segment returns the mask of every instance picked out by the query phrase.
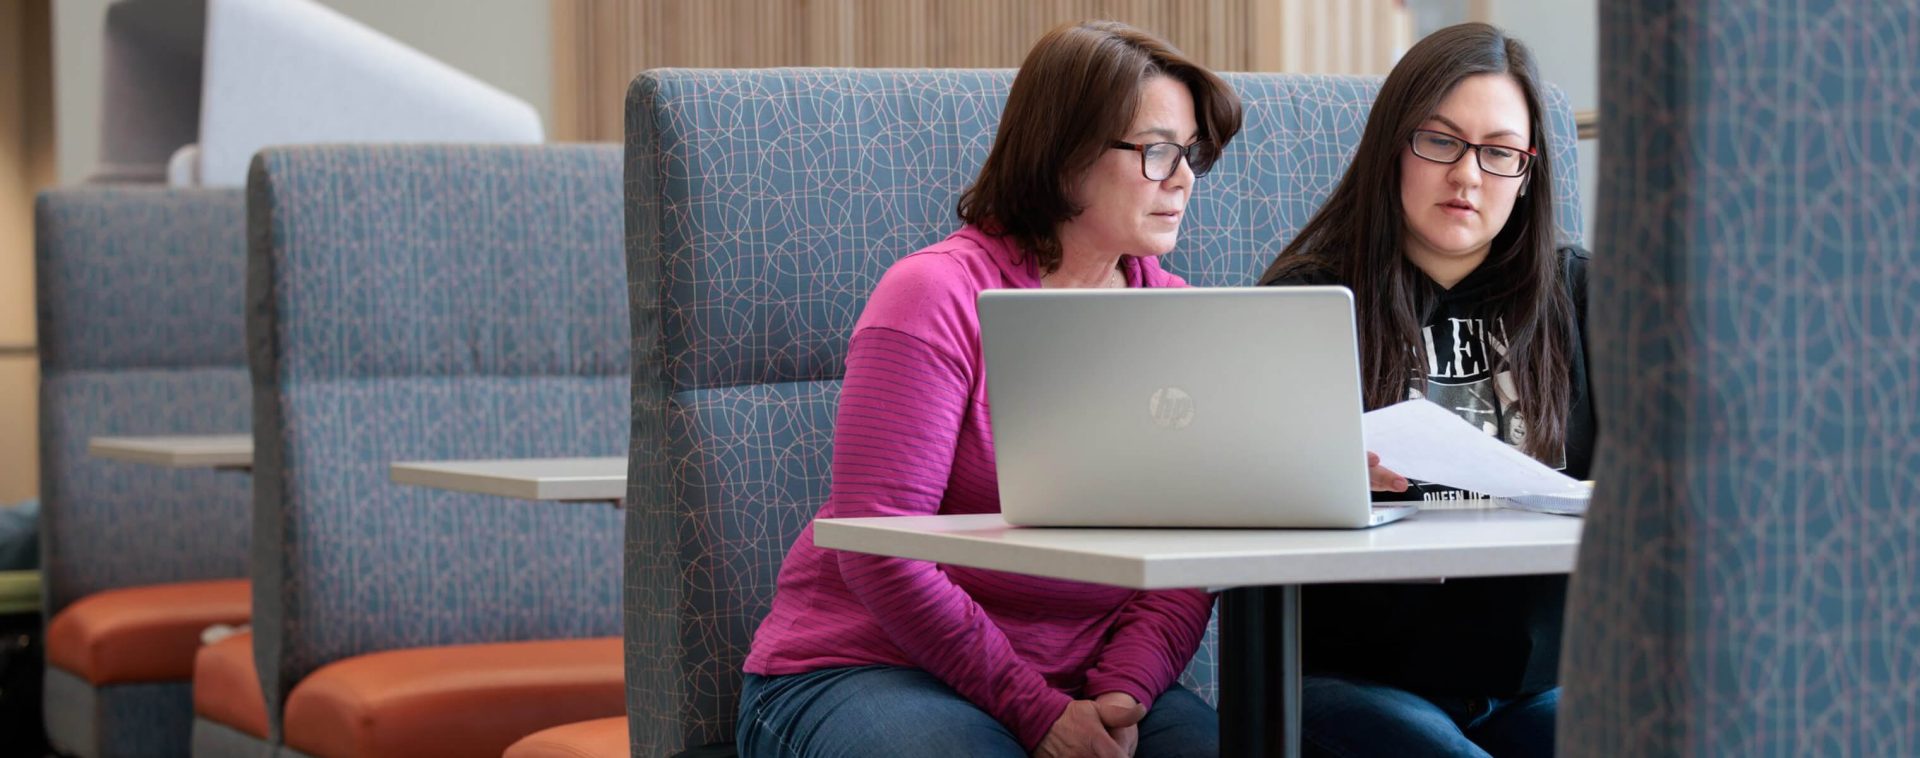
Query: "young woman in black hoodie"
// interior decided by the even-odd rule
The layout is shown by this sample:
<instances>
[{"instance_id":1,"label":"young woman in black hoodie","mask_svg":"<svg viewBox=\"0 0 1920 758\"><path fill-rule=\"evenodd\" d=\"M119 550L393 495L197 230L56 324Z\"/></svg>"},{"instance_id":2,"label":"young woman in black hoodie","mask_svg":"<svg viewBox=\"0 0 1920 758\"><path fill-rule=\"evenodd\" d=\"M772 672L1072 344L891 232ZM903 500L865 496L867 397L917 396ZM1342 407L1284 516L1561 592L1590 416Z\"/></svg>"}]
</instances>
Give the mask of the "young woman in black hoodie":
<instances>
[{"instance_id":1,"label":"young woman in black hoodie","mask_svg":"<svg viewBox=\"0 0 1920 758\"><path fill-rule=\"evenodd\" d=\"M1557 242L1539 78L1529 49L1490 25L1463 24L1438 31L1415 44L1389 74L1375 102L1353 161L1328 201L1263 274L1262 285L1341 284L1354 291L1365 403L1369 409L1425 396L1514 447L1579 479L1587 476L1595 428L1585 371L1585 252ZM1452 580L1437 584L1339 585L1310 588L1304 597L1304 749L1323 755L1551 755L1558 694L1556 679L1566 578L1550 576ZM1370 460L1373 485L1380 499L1456 499L1464 494L1410 481Z\"/></svg>"}]
</instances>

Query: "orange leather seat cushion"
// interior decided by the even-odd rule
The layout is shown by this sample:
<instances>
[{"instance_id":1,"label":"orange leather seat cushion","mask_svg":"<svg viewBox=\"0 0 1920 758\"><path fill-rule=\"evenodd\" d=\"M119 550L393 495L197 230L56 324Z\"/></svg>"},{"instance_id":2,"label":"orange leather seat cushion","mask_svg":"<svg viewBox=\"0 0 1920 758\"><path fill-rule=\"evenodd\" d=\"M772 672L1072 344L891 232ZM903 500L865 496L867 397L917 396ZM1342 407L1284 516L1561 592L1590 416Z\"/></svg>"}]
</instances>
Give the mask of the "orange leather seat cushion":
<instances>
[{"instance_id":1,"label":"orange leather seat cushion","mask_svg":"<svg viewBox=\"0 0 1920 758\"><path fill-rule=\"evenodd\" d=\"M629 754L628 719L624 716L568 724L540 731L516 742L505 751L503 758L626 758Z\"/></svg>"},{"instance_id":2,"label":"orange leather seat cushion","mask_svg":"<svg viewBox=\"0 0 1920 758\"><path fill-rule=\"evenodd\" d=\"M194 663L193 690L194 713L198 716L263 740L268 739L268 718L249 633L237 633L200 649Z\"/></svg>"},{"instance_id":3,"label":"orange leather seat cushion","mask_svg":"<svg viewBox=\"0 0 1920 758\"><path fill-rule=\"evenodd\" d=\"M129 587L99 592L76 601L56 615L48 627L46 651L48 663L96 685L138 682L183 681L191 677L202 631L213 624L242 624L250 618L249 580L237 579Z\"/></svg>"},{"instance_id":4,"label":"orange leather seat cushion","mask_svg":"<svg viewBox=\"0 0 1920 758\"><path fill-rule=\"evenodd\" d=\"M384 651L338 661L318 669L294 687L285 706L283 731L287 747L317 758L376 758L410 756L498 756L513 743L529 734L558 725L625 714L624 662L619 637L431 647Z\"/></svg>"}]
</instances>

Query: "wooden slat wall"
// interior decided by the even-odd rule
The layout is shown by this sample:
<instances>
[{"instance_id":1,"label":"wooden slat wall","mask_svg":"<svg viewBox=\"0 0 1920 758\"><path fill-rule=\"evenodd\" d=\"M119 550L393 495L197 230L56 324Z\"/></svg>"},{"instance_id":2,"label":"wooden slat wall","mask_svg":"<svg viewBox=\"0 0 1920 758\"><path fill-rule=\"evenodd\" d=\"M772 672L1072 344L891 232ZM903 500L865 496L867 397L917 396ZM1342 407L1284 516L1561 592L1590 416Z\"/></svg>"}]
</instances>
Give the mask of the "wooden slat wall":
<instances>
[{"instance_id":1,"label":"wooden slat wall","mask_svg":"<svg viewBox=\"0 0 1920 758\"><path fill-rule=\"evenodd\" d=\"M846 66L851 67L1017 67L1034 40L1059 23L1096 18L1116 19L1153 31L1215 70L1284 71L1318 73L1385 73L1412 40L1408 13L1391 0L869 0L552 0L554 40L554 139L619 141L625 88L636 73L654 67Z\"/></svg>"},{"instance_id":2,"label":"wooden slat wall","mask_svg":"<svg viewBox=\"0 0 1920 758\"><path fill-rule=\"evenodd\" d=\"M33 262L33 208L36 191L54 182L51 0L0 0L0 506L36 496L38 489L37 389L39 366L34 347L35 329Z\"/></svg>"}]
</instances>

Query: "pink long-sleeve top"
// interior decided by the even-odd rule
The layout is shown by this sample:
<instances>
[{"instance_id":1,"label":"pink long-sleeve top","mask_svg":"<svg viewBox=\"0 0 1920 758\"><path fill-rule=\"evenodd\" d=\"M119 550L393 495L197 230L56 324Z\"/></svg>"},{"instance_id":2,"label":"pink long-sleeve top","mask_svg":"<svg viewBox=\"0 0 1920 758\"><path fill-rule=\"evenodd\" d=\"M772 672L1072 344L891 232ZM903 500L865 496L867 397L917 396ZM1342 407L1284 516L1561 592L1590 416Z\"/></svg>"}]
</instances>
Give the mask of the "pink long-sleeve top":
<instances>
[{"instance_id":1,"label":"pink long-sleeve top","mask_svg":"<svg viewBox=\"0 0 1920 758\"><path fill-rule=\"evenodd\" d=\"M744 669L754 674L781 675L860 665L892 665L927 670L1010 728L1031 751L1073 699L1123 691L1147 706L1170 685L1196 650L1210 612L1211 597L1200 590L1140 591L818 548L810 525L799 536L782 565L772 610L759 627ZM837 418L830 494L821 517L854 517L992 513L1000 510L976 300L983 289L1040 287L1039 271L1012 243L969 226L893 265L878 285L853 331ZM1125 257L1123 265L1129 287L1184 287L1186 283L1150 258Z\"/></svg>"}]
</instances>

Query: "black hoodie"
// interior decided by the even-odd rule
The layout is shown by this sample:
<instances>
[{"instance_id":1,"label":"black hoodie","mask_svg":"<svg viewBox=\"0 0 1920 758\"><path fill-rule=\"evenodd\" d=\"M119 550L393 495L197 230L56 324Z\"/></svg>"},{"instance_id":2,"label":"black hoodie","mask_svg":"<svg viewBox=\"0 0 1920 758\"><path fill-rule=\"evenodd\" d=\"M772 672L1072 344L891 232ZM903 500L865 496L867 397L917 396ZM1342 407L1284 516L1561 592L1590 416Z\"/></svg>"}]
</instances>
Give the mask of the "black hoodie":
<instances>
[{"instance_id":1,"label":"black hoodie","mask_svg":"<svg viewBox=\"0 0 1920 758\"><path fill-rule=\"evenodd\" d=\"M1309 586L1303 600L1303 656L1309 673L1337 673L1369 679L1427 695L1450 697L1511 697L1543 691L1556 685L1566 581L1565 575L1455 579L1438 584L1358 584ZM1483 317L1491 291L1491 277L1479 269L1448 290L1433 284L1421 299L1428 309L1422 335L1427 344L1427 397L1510 444L1524 440L1524 423L1513 413L1511 396L1491 370L1492 358L1505 349L1506 333L1500 321ZM1561 248L1564 281L1574 304L1569 407L1562 468L1574 478L1588 478L1596 426L1586 368L1586 251L1573 247ZM1454 499L1461 494L1437 485L1416 483L1407 493L1375 493L1380 500ZM1309 275L1286 280L1262 280L1263 285L1346 284L1332 277Z\"/></svg>"}]
</instances>

